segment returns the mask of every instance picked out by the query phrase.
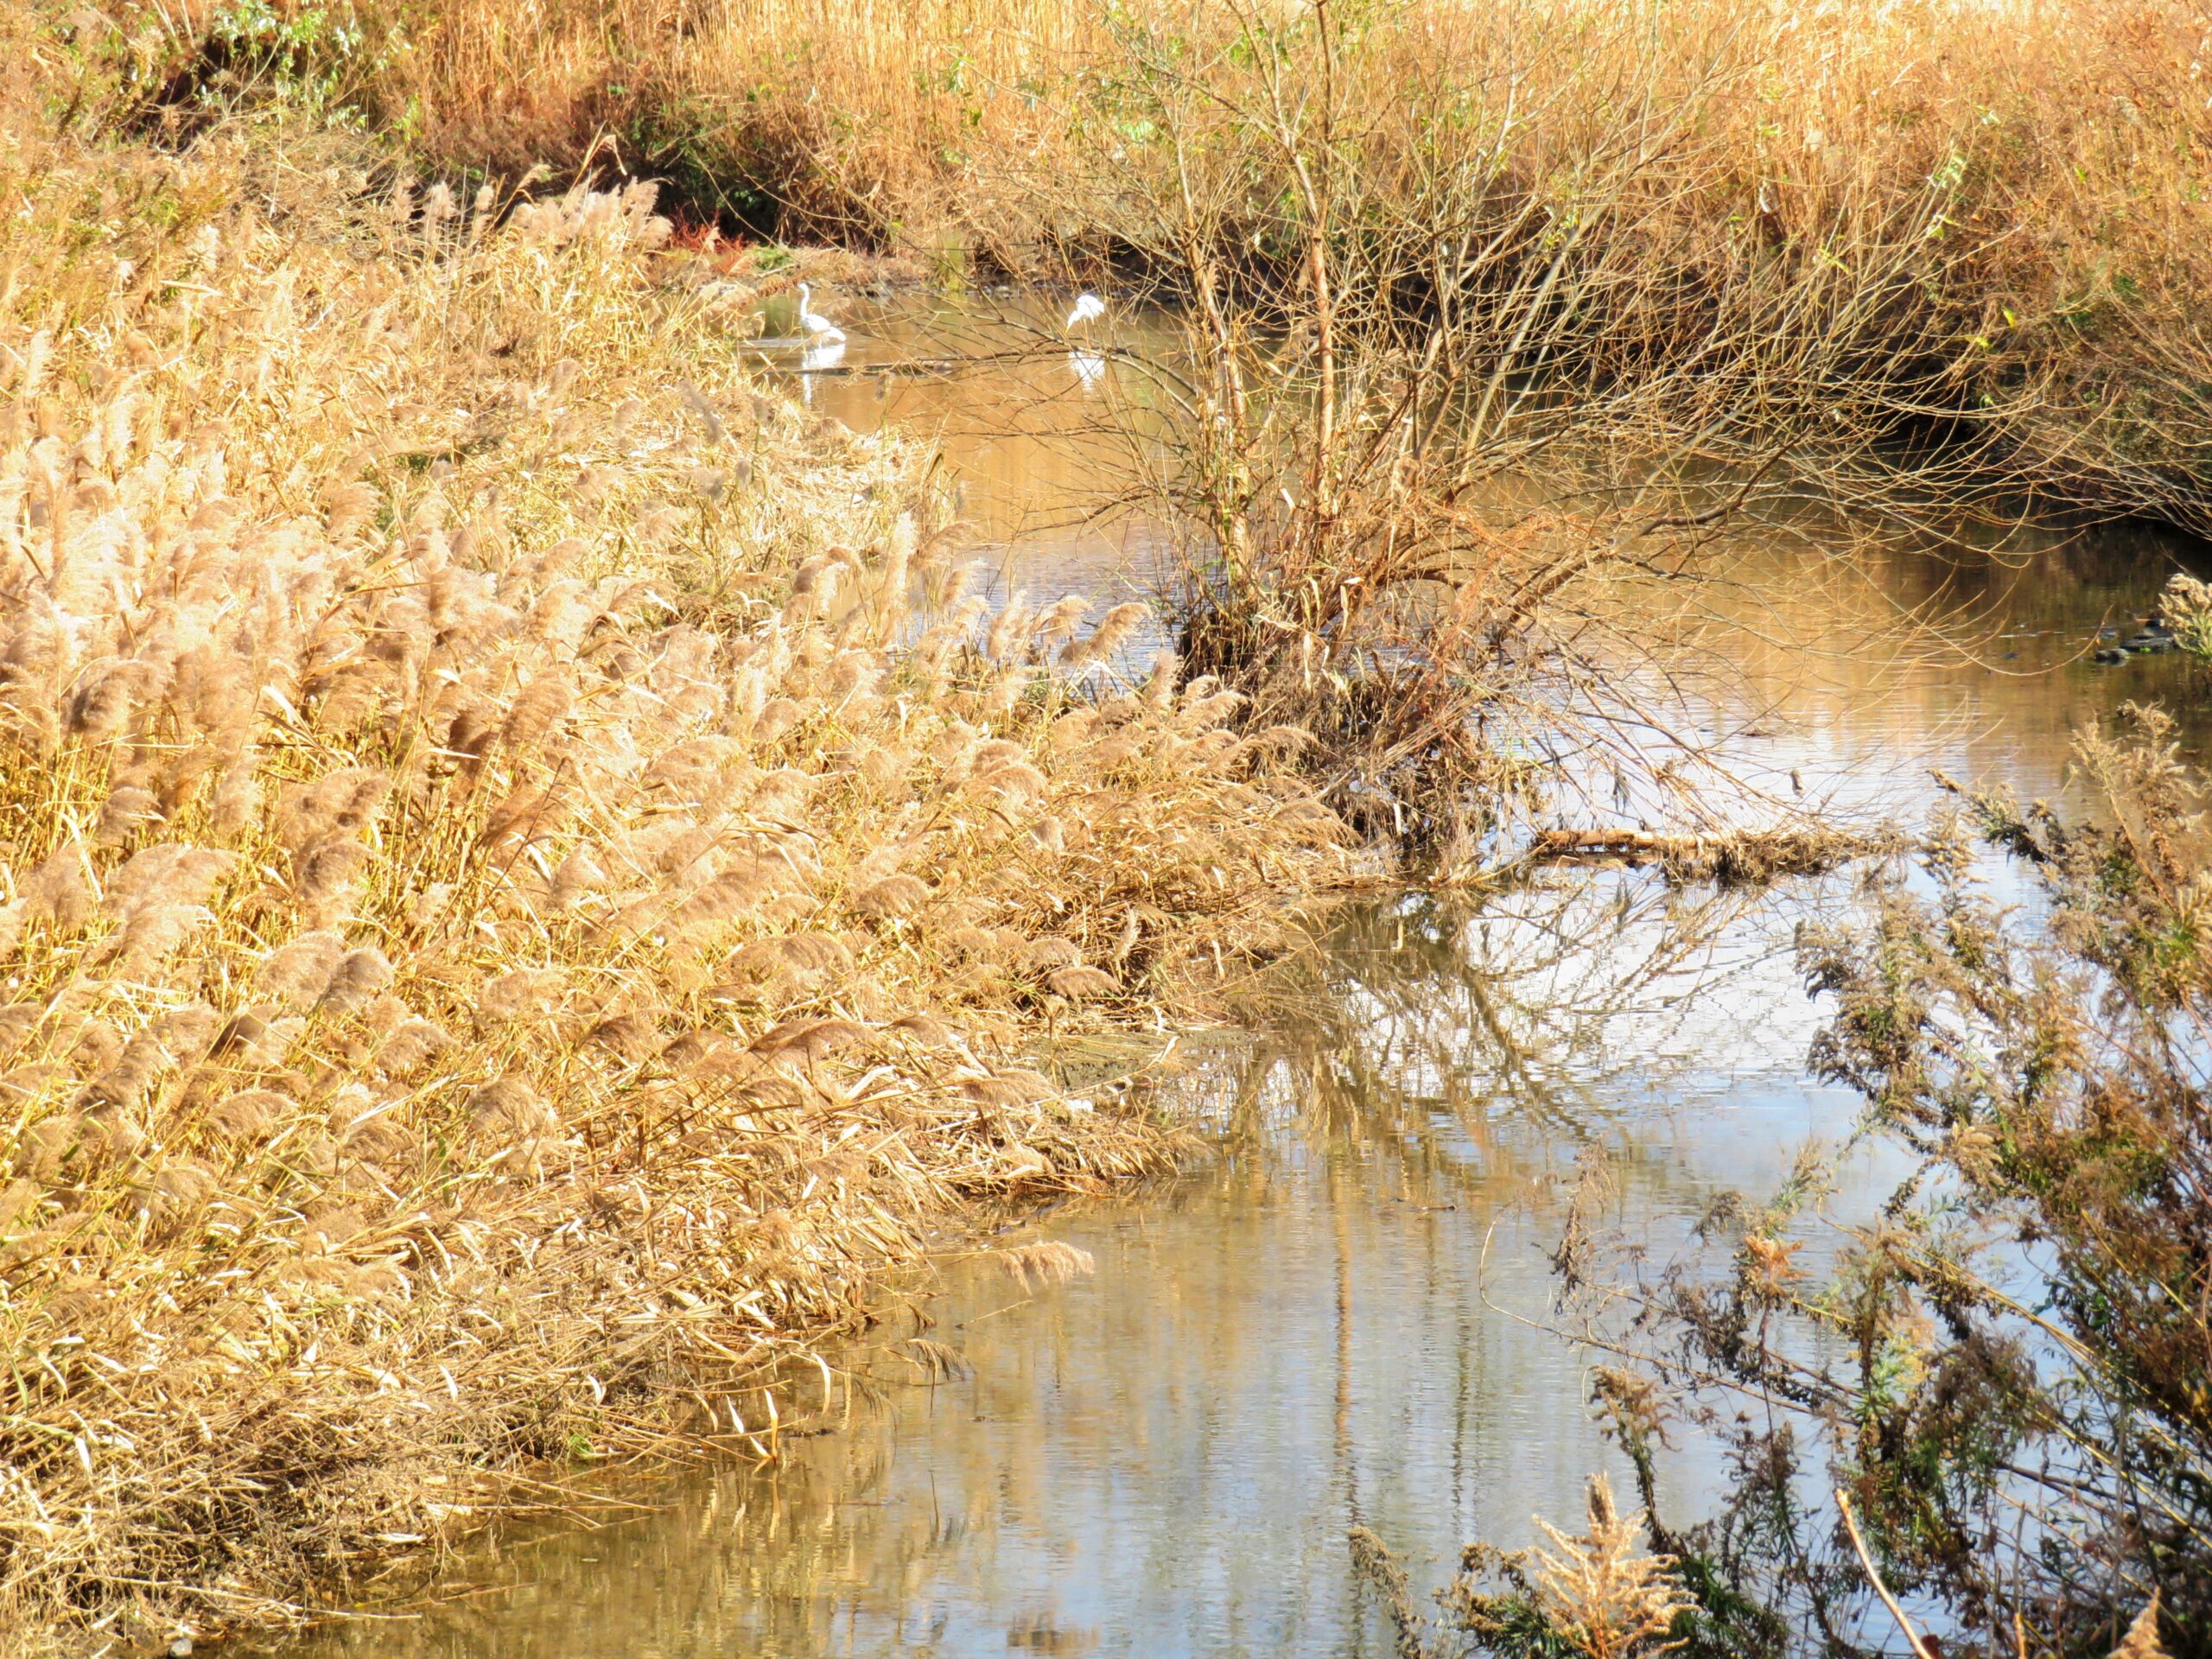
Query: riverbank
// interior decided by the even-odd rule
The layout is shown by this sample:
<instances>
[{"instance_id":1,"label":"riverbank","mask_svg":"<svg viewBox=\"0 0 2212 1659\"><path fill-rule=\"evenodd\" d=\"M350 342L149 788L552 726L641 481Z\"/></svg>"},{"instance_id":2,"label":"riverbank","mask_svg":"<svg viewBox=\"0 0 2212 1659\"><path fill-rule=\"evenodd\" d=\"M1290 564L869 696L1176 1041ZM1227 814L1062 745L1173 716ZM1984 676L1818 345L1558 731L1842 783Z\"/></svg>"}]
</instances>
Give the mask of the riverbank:
<instances>
[{"instance_id":1,"label":"riverbank","mask_svg":"<svg viewBox=\"0 0 2212 1659\"><path fill-rule=\"evenodd\" d=\"M266 128L172 151L25 144L9 166L28 207L4 226L6 423L0 462L4 1113L12 1166L0 1207L0 1323L14 1380L0 1426L0 1651L134 1650L284 1612L334 1573L397 1550L434 1549L524 1497L545 1461L770 1446L818 1334L865 1318L868 1286L977 1196L1070 1191L1163 1166L1175 1141L1133 1089L1071 1097L1038 1058L1042 1038L1160 1024L1202 1006L1210 981L1294 937L1285 901L1347 877L1338 828L1285 761L1295 734L1230 733L1232 701L1161 664L1123 681L1117 645L1135 619L1071 602L984 617L914 449L820 422L751 382L643 188L524 203L372 186L373 157L348 137Z\"/></svg>"},{"instance_id":2,"label":"riverbank","mask_svg":"<svg viewBox=\"0 0 2212 1659\"><path fill-rule=\"evenodd\" d=\"M1478 384L1534 374L1599 406L1599 428L1662 424L1703 459L1782 445L1802 465L1831 467L1874 445L1923 450L1921 487L2212 527L2212 477L2202 444L2212 363L2192 320L2212 279L2204 17L2165 0L1914 0L1909 4L1442 4L1374 10L1035 4L1033 0L740 0L681 15L632 0L557 0L528 12L464 0L426 9L360 0L342 8L170 8L109 33L57 22L49 55L80 69L61 101L89 119L182 132L226 111L273 101L393 133L424 166L454 178L608 170L663 179L684 216L733 232L898 251L954 279L990 269L1131 291L1155 287L1370 334L1398 320L1473 316L1491 344L1468 372ZM1331 295L1311 293L1314 238L1332 248Z\"/></svg>"}]
</instances>

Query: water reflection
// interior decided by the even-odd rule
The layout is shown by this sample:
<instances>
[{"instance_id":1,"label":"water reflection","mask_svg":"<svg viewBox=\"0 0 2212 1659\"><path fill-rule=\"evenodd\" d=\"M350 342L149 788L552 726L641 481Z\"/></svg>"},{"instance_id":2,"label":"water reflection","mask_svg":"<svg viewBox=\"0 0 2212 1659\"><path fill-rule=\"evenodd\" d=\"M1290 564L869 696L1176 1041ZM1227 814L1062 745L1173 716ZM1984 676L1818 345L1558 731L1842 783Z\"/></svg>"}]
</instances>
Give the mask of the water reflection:
<instances>
[{"instance_id":1,"label":"water reflection","mask_svg":"<svg viewBox=\"0 0 2212 1659\"><path fill-rule=\"evenodd\" d=\"M1650 620L1677 635L1664 672L1624 685L1648 702L1621 722L1560 721L1550 699L1498 712L1495 740L1553 760L1563 781L1554 817L1573 827L1714 828L1716 822L1773 823L1780 812L1815 805L1866 817L1920 818L1937 797L1930 772L2011 781L2032 796L2058 789L2067 739L2087 721L2112 719L2126 701L2165 698L2193 705L2187 664L2175 652L2099 665L2095 648L2133 632L2174 569L2202 566L2203 549L2146 526L2082 531L1935 516L1866 522L1811 495L1770 504L1759 522L1737 524L1715 555L1716 579L1685 594L1678 614ZM1147 456L1107 414L1140 408L1148 394L1142 361L1173 359L1179 347L1173 319L1156 312L1116 310L1071 344L1058 308L1034 301L973 302L921 296L850 308L847 355L829 372L810 370L785 348L754 354L768 372L792 375L815 411L865 432L893 424L935 443L964 517L977 525L994 599L1086 593L1104 605L1166 590L1172 569L1166 532L1141 509ZM2206 753L2212 717L2195 715L2182 734L2186 749ZM1157 629L1134 640L1128 662L1141 666L1166 639ZM1586 751L1594 723L1636 756ZM1652 793L1653 777L1672 779L1672 799ZM1511 486L1541 493L1541 479Z\"/></svg>"},{"instance_id":2,"label":"water reflection","mask_svg":"<svg viewBox=\"0 0 2212 1659\"><path fill-rule=\"evenodd\" d=\"M782 1467L727 1472L685 1487L662 1516L532 1544L481 1567L505 1587L407 1624L335 1630L296 1651L430 1656L1090 1653L1104 1655L1387 1654L1389 1641L1349 1575L1344 1533L1355 1521L1374 1527L1436 1582L1467 1537L1528 1541L1532 1512L1572 1516L1586 1471L1616 1465L1585 1412L1585 1358L1550 1332L1548 1250L1581 1152L1603 1146L1620 1172L1619 1224L1669 1249L1718 1188L1777 1181L1808 1131L1843 1129L1852 1103L1796 1075L1810 1018L1787 951L1796 913L1728 896L1685 897L1641 874L1618 871L1469 908L1422 898L1352 917L1325 953L1268 985L1279 1034L1199 1061L1180 1086L1217 1147L1206 1166L1150 1192L1046 1217L1040 1230L1093 1252L1097 1273L1058 1289L1030 1290L982 1264L955 1264L927 1309L929 1338L957 1351L964 1374L931 1382L896 1342L918 1327L899 1323L860 1363L887 1402L843 1433L794 1444ZM1685 1501L1713 1484L1714 1471L1688 1452L1666 1474ZM1869 1192L1883 1174L1861 1159L1856 1180ZM1814 887L1792 909L1842 899Z\"/></svg>"},{"instance_id":3,"label":"water reflection","mask_svg":"<svg viewBox=\"0 0 2212 1659\"><path fill-rule=\"evenodd\" d=\"M981 1265L950 1264L924 1317L964 1370L931 1381L898 1341L921 1332L912 1317L854 1362L884 1408L856 1411L851 1432L787 1442L786 1460L654 1492L657 1514L543 1538L468 1562L469 1593L413 1617L334 1627L289 1648L295 1659L848 1654L1387 1655L1390 1640L1347 1572L1346 1528L1374 1527L1428 1585L1441 1581L1465 1539L1531 1542L1530 1515L1575 1516L1588 1471L1624 1473L1585 1411L1586 1357L1551 1331L1548 1260L1580 1159L1600 1148L1618 1173L1615 1225L1656 1255L1674 1250L1716 1192L1777 1188L1808 1136L1843 1137L1856 1103L1801 1074L1815 1021L1789 950L1797 925L1851 899L1848 876L1755 894L1675 892L1634 871L1586 871L1470 906L1419 895L1349 918L1328 950L1253 988L1256 1021L1275 1034L1195 1062L1178 1101L1212 1136L1214 1158L1166 1186L1048 1217L1042 1230L1094 1253L1096 1277L1033 1293ZM2180 684L2173 657L2095 667L2086 650L2152 604L2176 554L2160 540L2019 534L1994 562L1901 544L1839 560L1814 514L1753 530L1709 604L1710 647L1735 674L1696 722L1763 786L1915 818L1929 799L1929 767L2051 793L2074 726ZM1141 518L1093 517L1108 464L1090 400L1115 395L1116 359L1087 366L1033 318L1005 335L968 312L919 305L853 316L842 361L783 359L817 411L865 430L891 421L934 435L1001 563L1001 586L1125 597L1157 571L1159 539ZM1861 1216L1903 1170L1895 1154L1866 1145L1846 1159L1839 1218ZM1670 1504L1695 1514L1719 1472L1691 1446L1662 1470ZM957 350L995 358L993 368L955 376L906 372ZM1933 619L1967 654L1904 649ZM1152 325L1116 316L1117 339Z\"/></svg>"},{"instance_id":4,"label":"water reflection","mask_svg":"<svg viewBox=\"0 0 2212 1659\"><path fill-rule=\"evenodd\" d=\"M1101 412L1111 399L1128 400L1135 390L1116 352L1156 353L1169 349L1174 332L1161 315L1142 313L1090 322L1071 343L1058 314L1039 304L1014 302L991 306L926 295L850 308L842 354L832 363L804 361L788 340L766 340L749 354L757 367L794 384L810 409L863 433L892 426L935 444L961 516L975 525L998 593L1086 591L1115 601L1154 591L1167 565L1158 525L1122 510L1130 465L1127 442Z\"/></svg>"},{"instance_id":5,"label":"water reflection","mask_svg":"<svg viewBox=\"0 0 2212 1659\"><path fill-rule=\"evenodd\" d=\"M1103 355L1095 351L1078 348L1068 353L1069 367L1078 386L1088 392L1103 388L1107 371L1107 360Z\"/></svg>"}]
</instances>

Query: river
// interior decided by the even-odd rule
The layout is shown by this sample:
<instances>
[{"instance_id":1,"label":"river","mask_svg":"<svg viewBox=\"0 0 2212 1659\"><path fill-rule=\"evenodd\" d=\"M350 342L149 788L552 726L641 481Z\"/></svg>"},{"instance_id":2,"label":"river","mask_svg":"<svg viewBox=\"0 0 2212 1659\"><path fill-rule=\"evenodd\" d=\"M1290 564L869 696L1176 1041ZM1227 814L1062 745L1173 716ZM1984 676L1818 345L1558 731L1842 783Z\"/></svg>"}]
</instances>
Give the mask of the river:
<instances>
[{"instance_id":1,"label":"river","mask_svg":"<svg viewBox=\"0 0 2212 1659\"><path fill-rule=\"evenodd\" d=\"M1855 1098L1807 1079L1802 1061L1818 1020L1791 960L1796 925L1852 903L1849 872L1751 893L1675 889L1646 870L1579 868L1478 906L1415 893L1344 918L1325 957L1273 988L1270 1035L1197 1047L1173 1090L1209 1149L1183 1176L1009 1223L1006 1241L1058 1239L1090 1253L1095 1270L1059 1286L1018 1284L986 1259L956 1255L855 1354L849 1428L785 1443L782 1460L652 1484L576 1521L470 1554L429 1600L376 1605L273 1649L292 1659L553 1659L1050 1653L1157 1658L1389 1654L1389 1627L1350 1572L1346 1530L1371 1527L1433 1587L1470 1540L1531 1543L1535 1515L1574 1523L1588 1473L1624 1469L1586 1408L1592 1358L1554 1331L1548 1256L1585 1155L1599 1149L1616 1174L1607 1224L1663 1258L1721 1192L1769 1192L1811 1139L1841 1149L1833 1224L1866 1215L1905 1166L1885 1142L1849 1143ZM1744 699L1729 729L1748 766L1910 822L1936 801L1929 770L2058 792L2069 732L2129 700L2182 694L2184 669L2171 655L2100 667L2087 652L2150 606L2178 552L2149 533L2015 534L1998 558L1897 547L1843 574L1826 568L1817 531L1775 532L1735 650ZM818 416L931 433L994 556L996 589L1123 596L1151 582L1159 542L1140 521L1079 522L1099 474L1084 449L1096 383L1059 353L945 376L898 366L1023 344L969 306L932 301L850 313L840 371L801 381ZM1886 650L1885 621L1902 604L1973 621L1977 661ZM1688 1519L1722 1475L1693 1437L1666 1459L1662 1497Z\"/></svg>"}]
</instances>

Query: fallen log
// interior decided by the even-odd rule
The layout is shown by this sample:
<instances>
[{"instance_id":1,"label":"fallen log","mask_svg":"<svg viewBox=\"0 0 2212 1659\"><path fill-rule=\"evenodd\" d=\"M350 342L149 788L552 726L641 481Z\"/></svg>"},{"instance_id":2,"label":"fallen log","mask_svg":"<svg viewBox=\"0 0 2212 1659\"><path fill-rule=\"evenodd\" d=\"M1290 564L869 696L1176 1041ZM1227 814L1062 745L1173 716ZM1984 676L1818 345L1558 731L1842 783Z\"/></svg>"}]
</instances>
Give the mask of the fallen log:
<instances>
[{"instance_id":1,"label":"fallen log","mask_svg":"<svg viewBox=\"0 0 2212 1659\"><path fill-rule=\"evenodd\" d=\"M1759 880L1783 874L1818 873L1852 860L1894 853L1905 844L1904 838L1891 830L1862 834L1823 829L1785 829L1728 831L1706 835L1658 832L1643 829L1558 828L1537 830L1529 855L1534 860L1617 858L1633 863L1656 863L1680 878L1736 881Z\"/></svg>"}]
</instances>

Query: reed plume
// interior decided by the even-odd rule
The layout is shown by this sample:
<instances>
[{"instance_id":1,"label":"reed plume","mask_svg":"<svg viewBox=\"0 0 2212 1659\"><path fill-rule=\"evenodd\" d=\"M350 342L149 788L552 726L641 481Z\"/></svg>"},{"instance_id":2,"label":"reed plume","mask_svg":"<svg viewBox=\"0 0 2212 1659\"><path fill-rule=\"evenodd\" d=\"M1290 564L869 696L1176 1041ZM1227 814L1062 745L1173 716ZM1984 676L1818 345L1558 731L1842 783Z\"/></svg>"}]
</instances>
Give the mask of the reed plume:
<instances>
[{"instance_id":1,"label":"reed plume","mask_svg":"<svg viewBox=\"0 0 2212 1659\"><path fill-rule=\"evenodd\" d=\"M1309 798L1260 747L1130 786L1096 738L1207 740L1209 712L1164 689L1115 713L1039 659L1076 625L1077 606L985 624L948 573L963 543L912 446L842 444L700 340L694 295L643 190L580 188L496 213L431 189L372 195L305 139L214 130L173 152L48 146L0 171L29 208L1 223L0 498L0 938L10 986L0 1015L0 1344L37 1358L0 1425L0 1503L50 1517L0 1556L0 1654L124 1637L148 1645L265 1618L398 1535L443 1549L469 1527L396 1469L479 1482L495 1513L506 1474L575 1451L677 1457L704 1440L752 1453L692 1400L769 1386L973 1198L1064 1192L1163 1166L1171 1141L1141 1111L1054 1112L1055 1081L1010 1061L1043 1035L1198 1010L1217 958L1296 938L1276 899L1349 877L1350 861L1323 833L1290 839L1236 791ZM77 238L75 214L116 191L115 238ZM702 493L696 468L735 472L739 434L751 482ZM196 203L173 230L149 202Z\"/></svg>"}]
</instances>

